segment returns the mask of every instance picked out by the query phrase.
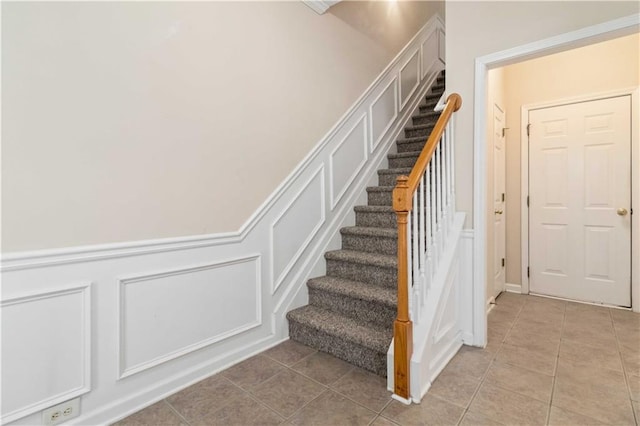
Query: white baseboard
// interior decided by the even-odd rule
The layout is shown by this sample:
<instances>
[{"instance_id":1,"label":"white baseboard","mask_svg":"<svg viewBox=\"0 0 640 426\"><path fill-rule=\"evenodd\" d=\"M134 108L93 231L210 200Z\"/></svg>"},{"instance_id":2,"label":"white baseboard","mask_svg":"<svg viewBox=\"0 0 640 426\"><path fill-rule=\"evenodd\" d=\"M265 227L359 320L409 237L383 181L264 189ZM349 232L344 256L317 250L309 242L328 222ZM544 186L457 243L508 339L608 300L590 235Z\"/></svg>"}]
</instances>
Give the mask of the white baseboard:
<instances>
[{"instance_id":1,"label":"white baseboard","mask_svg":"<svg viewBox=\"0 0 640 426\"><path fill-rule=\"evenodd\" d=\"M505 291L513 293L516 293L521 294L522 292L522 286L519 284L506 283L505 286Z\"/></svg>"}]
</instances>

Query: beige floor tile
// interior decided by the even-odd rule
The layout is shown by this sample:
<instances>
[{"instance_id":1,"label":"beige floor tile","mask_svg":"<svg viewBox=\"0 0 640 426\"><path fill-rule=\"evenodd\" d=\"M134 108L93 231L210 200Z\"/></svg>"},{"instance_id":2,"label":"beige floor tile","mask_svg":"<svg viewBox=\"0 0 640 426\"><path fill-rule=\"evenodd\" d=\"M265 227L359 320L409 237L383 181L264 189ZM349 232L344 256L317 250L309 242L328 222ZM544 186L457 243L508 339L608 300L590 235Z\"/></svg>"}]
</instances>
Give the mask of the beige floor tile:
<instances>
[{"instance_id":1,"label":"beige floor tile","mask_svg":"<svg viewBox=\"0 0 640 426\"><path fill-rule=\"evenodd\" d=\"M577 367L567 361L559 360L558 370L555 382L552 404L561 408L590 417L603 422L614 424L633 424L633 415L627 388L621 373L611 370L594 370L589 368Z\"/></svg>"},{"instance_id":2,"label":"beige floor tile","mask_svg":"<svg viewBox=\"0 0 640 426\"><path fill-rule=\"evenodd\" d=\"M496 420L481 414L470 411L468 411L464 414L463 418L459 424L461 426L500 426L504 424Z\"/></svg>"},{"instance_id":3,"label":"beige floor tile","mask_svg":"<svg viewBox=\"0 0 640 426\"><path fill-rule=\"evenodd\" d=\"M339 393L346 396L350 399L355 401L373 411L380 412L391 399L391 394L387 389L387 382L385 378L376 375L358 368L355 368L329 387Z\"/></svg>"},{"instance_id":4,"label":"beige floor tile","mask_svg":"<svg viewBox=\"0 0 640 426\"><path fill-rule=\"evenodd\" d=\"M640 423L640 402L636 401L632 401L633 411L634 409L635 414L636 424Z\"/></svg>"},{"instance_id":5,"label":"beige floor tile","mask_svg":"<svg viewBox=\"0 0 640 426\"><path fill-rule=\"evenodd\" d=\"M547 335L520 331L521 332L513 332L513 329L505 339L505 343L510 345L519 347L536 352L543 352L554 355L558 354L560 340L553 337L549 338Z\"/></svg>"},{"instance_id":6,"label":"beige floor tile","mask_svg":"<svg viewBox=\"0 0 640 426\"><path fill-rule=\"evenodd\" d=\"M405 405L397 401L392 401L383 412L382 415L401 425L457 425L464 412L463 408L440 399L427 393L420 404Z\"/></svg>"},{"instance_id":7,"label":"beige floor tile","mask_svg":"<svg viewBox=\"0 0 640 426\"><path fill-rule=\"evenodd\" d=\"M521 318L514 325L509 334L523 334L540 336L550 340L559 341L562 333L562 323L554 324L537 322Z\"/></svg>"},{"instance_id":8,"label":"beige floor tile","mask_svg":"<svg viewBox=\"0 0 640 426\"><path fill-rule=\"evenodd\" d=\"M518 315L519 311L499 309L495 307L490 311L488 318L489 323L513 323L516 319Z\"/></svg>"},{"instance_id":9,"label":"beige floor tile","mask_svg":"<svg viewBox=\"0 0 640 426\"><path fill-rule=\"evenodd\" d=\"M631 311L625 310L615 309L611 309L611 315L616 326L628 328L633 329L640 329L640 313L636 313Z\"/></svg>"},{"instance_id":10,"label":"beige floor tile","mask_svg":"<svg viewBox=\"0 0 640 426\"><path fill-rule=\"evenodd\" d=\"M505 363L521 367L529 370L538 372L549 375L554 375L557 357L555 353L544 351L536 351L514 345L504 344L501 348L496 357L496 362Z\"/></svg>"},{"instance_id":11,"label":"beige floor tile","mask_svg":"<svg viewBox=\"0 0 640 426\"><path fill-rule=\"evenodd\" d=\"M480 383L480 379L465 375L458 374L445 369L437 378L432 385L428 392L430 394L465 408L468 406L472 398Z\"/></svg>"},{"instance_id":12,"label":"beige floor tile","mask_svg":"<svg viewBox=\"0 0 640 426\"><path fill-rule=\"evenodd\" d=\"M507 335L496 334L489 329L487 337L487 345L484 349L488 352L493 353L497 353L502 345L503 342Z\"/></svg>"},{"instance_id":13,"label":"beige floor tile","mask_svg":"<svg viewBox=\"0 0 640 426\"><path fill-rule=\"evenodd\" d=\"M288 424L299 425L319 426L332 425L368 425L378 414L363 407L332 391L328 390L320 396L312 401L299 411L289 420Z\"/></svg>"},{"instance_id":14,"label":"beige floor tile","mask_svg":"<svg viewBox=\"0 0 640 426\"><path fill-rule=\"evenodd\" d=\"M254 400L247 394L242 396L231 401L222 408L216 411L207 413L207 415L190 421L191 426L268 426L277 425L283 423L284 419L268 408Z\"/></svg>"},{"instance_id":15,"label":"beige floor tile","mask_svg":"<svg viewBox=\"0 0 640 426\"><path fill-rule=\"evenodd\" d=\"M625 370L628 375L640 376L640 349L636 350L632 350L626 347L622 347L621 355Z\"/></svg>"},{"instance_id":16,"label":"beige floor tile","mask_svg":"<svg viewBox=\"0 0 640 426\"><path fill-rule=\"evenodd\" d=\"M246 360L220 373L237 385L247 390L265 381L284 369L284 367L277 362L269 358L262 355L257 355Z\"/></svg>"},{"instance_id":17,"label":"beige floor tile","mask_svg":"<svg viewBox=\"0 0 640 426\"><path fill-rule=\"evenodd\" d=\"M287 418L296 411L326 390L327 388L290 370L285 370L268 380L253 388L252 395L284 417Z\"/></svg>"},{"instance_id":18,"label":"beige floor tile","mask_svg":"<svg viewBox=\"0 0 640 426\"><path fill-rule=\"evenodd\" d=\"M630 392L630 398L634 401L640 401L640 376L631 375L627 375L627 379Z\"/></svg>"},{"instance_id":19,"label":"beige floor tile","mask_svg":"<svg viewBox=\"0 0 640 426\"><path fill-rule=\"evenodd\" d=\"M605 392L609 394L624 395L628 397L628 391L624 375L623 373L618 371L605 369L592 368L588 365L577 363L567 359L559 358L556 374L556 382L560 381L564 383L570 384L574 383L578 386L582 387L586 390L592 390L595 392Z\"/></svg>"},{"instance_id":20,"label":"beige floor tile","mask_svg":"<svg viewBox=\"0 0 640 426\"><path fill-rule=\"evenodd\" d=\"M595 327L590 324L572 323L566 323L563 329L562 339L574 341L598 348L616 347L616 338L612 325L602 325L599 327Z\"/></svg>"},{"instance_id":21,"label":"beige floor tile","mask_svg":"<svg viewBox=\"0 0 640 426\"><path fill-rule=\"evenodd\" d=\"M568 302L564 300L541 296L533 295L528 295L526 301L527 305L538 305L552 308L565 309Z\"/></svg>"},{"instance_id":22,"label":"beige floor tile","mask_svg":"<svg viewBox=\"0 0 640 426\"><path fill-rule=\"evenodd\" d=\"M304 358L316 352L316 350L307 346L301 344L292 340L288 340L262 353L261 354L286 365L290 366L298 362Z\"/></svg>"},{"instance_id":23,"label":"beige floor tile","mask_svg":"<svg viewBox=\"0 0 640 426\"><path fill-rule=\"evenodd\" d=\"M309 356L293 366L292 368L297 371L317 381L326 385L332 384L354 368L352 365L330 355L322 352L318 352Z\"/></svg>"},{"instance_id":24,"label":"beige floor tile","mask_svg":"<svg viewBox=\"0 0 640 426\"><path fill-rule=\"evenodd\" d=\"M617 341L621 350L625 350L634 353L640 352L640 330L628 329L616 327L615 331L616 333Z\"/></svg>"},{"instance_id":25,"label":"beige floor tile","mask_svg":"<svg viewBox=\"0 0 640 426\"><path fill-rule=\"evenodd\" d=\"M185 426L188 424L182 420L164 401L160 401L118 422L113 424L113 426L144 426L153 425L176 426Z\"/></svg>"},{"instance_id":26,"label":"beige floor tile","mask_svg":"<svg viewBox=\"0 0 640 426\"><path fill-rule=\"evenodd\" d=\"M392 421L381 416L378 416L371 424L371 426L395 426L398 424L393 422Z\"/></svg>"},{"instance_id":27,"label":"beige floor tile","mask_svg":"<svg viewBox=\"0 0 640 426\"><path fill-rule=\"evenodd\" d=\"M504 291L496 298L497 302L507 302L513 305L523 305L526 301L528 296L516 293Z\"/></svg>"},{"instance_id":28,"label":"beige floor tile","mask_svg":"<svg viewBox=\"0 0 640 426\"><path fill-rule=\"evenodd\" d=\"M211 413L221 408L233 399L241 397L245 394L242 390L225 378L217 375L195 384L167 398L167 401L188 421L205 417Z\"/></svg>"},{"instance_id":29,"label":"beige floor tile","mask_svg":"<svg viewBox=\"0 0 640 426\"><path fill-rule=\"evenodd\" d=\"M494 362L490 368L484 381L486 383L524 395L538 400L542 402L550 402L553 384L553 376L542 374L511 365Z\"/></svg>"},{"instance_id":30,"label":"beige floor tile","mask_svg":"<svg viewBox=\"0 0 640 426\"><path fill-rule=\"evenodd\" d=\"M580 426L603 425L604 423L586 416L579 414L554 406L552 406L550 411L549 420L549 426Z\"/></svg>"},{"instance_id":31,"label":"beige floor tile","mask_svg":"<svg viewBox=\"0 0 640 426\"><path fill-rule=\"evenodd\" d=\"M487 370L495 354L489 351L479 348L467 346L463 346L450 362L445 369L445 371L469 376L476 378L481 378Z\"/></svg>"},{"instance_id":32,"label":"beige floor tile","mask_svg":"<svg viewBox=\"0 0 640 426\"><path fill-rule=\"evenodd\" d=\"M493 311L500 312L506 312L511 313L516 316L520 311L524 303L512 303L511 301L498 298L494 304Z\"/></svg>"},{"instance_id":33,"label":"beige floor tile","mask_svg":"<svg viewBox=\"0 0 640 426\"><path fill-rule=\"evenodd\" d=\"M622 365L621 358L616 346L612 346L604 348L597 348L578 342L567 340L562 340L560 347L559 358L569 360L574 364L595 369L604 368L618 371L622 371Z\"/></svg>"},{"instance_id":34,"label":"beige floor tile","mask_svg":"<svg viewBox=\"0 0 640 426\"><path fill-rule=\"evenodd\" d=\"M471 404L469 410L509 425L540 425L546 422L548 408L548 404L536 400L492 385L484 382Z\"/></svg>"}]
</instances>

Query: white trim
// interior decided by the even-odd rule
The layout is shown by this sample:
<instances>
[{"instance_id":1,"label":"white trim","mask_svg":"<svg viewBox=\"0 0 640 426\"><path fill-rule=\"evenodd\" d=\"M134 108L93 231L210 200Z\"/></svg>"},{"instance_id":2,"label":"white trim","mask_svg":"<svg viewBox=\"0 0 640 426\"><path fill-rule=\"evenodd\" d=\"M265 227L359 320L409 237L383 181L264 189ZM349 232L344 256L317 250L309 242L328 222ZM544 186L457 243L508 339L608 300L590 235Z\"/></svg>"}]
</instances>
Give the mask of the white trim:
<instances>
[{"instance_id":1,"label":"white trim","mask_svg":"<svg viewBox=\"0 0 640 426\"><path fill-rule=\"evenodd\" d=\"M505 290L506 292L522 294L522 288L520 284L506 283L505 284Z\"/></svg>"},{"instance_id":2,"label":"white trim","mask_svg":"<svg viewBox=\"0 0 640 426\"><path fill-rule=\"evenodd\" d=\"M325 183L324 162L317 169L303 185L287 205L270 225L269 230L269 246L271 250L271 293L274 294L286 278L304 251L311 242L326 220L325 195ZM284 268L276 278L275 274L275 269L274 228L289 211L302 194L306 192L308 188L318 175L320 175L320 219L306 238Z\"/></svg>"},{"instance_id":3,"label":"white trim","mask_svg":"<svg viewBox=\"0 0 640 426\"><path fill-rule=\"evenodd\" d=\"M262 325L261 258L258 254L233 259L223 260L208 264L192 266L121 278L117 279L118 303L117 327L118 333L117 345L118 361L118 374L117 381L167 362L215 343L224 340ZM255 320L234 329L224 332L150 360L145 361L133 366L127 367L124 360L126 351L124 327L126 320L124 313L124 287L127 285L170 276L187 274L244 263L248 263L255 260L255 293L256 297Z\"/></svg>"},{"instance_id":4,"label":"white trim","mask_svg":"<svg viewBox=\"0 0 640 426\"><path fill-rule=\"evenodd\" d=\"M32 403L27 406L2 415L0 419L0 424L6 424L26 416L87 393L91 391L92 348L92 303L91 292L92 282L87 281L76 284L68 284L53 288L46 291L31 292L10 298L0 302L0 308L8 306L32 302L45 299L79 293L83 294L83 319L82 323L83 333L83 349L82 363L83 381L82 385L74 389L71 389L59 394L53 395L46 399Z\"/></svg>"},{"instance_id":5,"label":"white trim","mask_svg":"<svg viewBox=\"0 0 640 426\"><path fill-rule=\"evenodd\" d=\"M329 191L331 203L331 210L334 210L336 206L347 191L368 160L369 138L369 128L373 125L368 125L368 121L374 120L367 120L367 113L363 113L360 118L348 131L346 134L331 152L329 155ZM340 190L337 195L334 186L334 154L340 149L353 133L359 126L362 126L363 132L363 158L361 162L353 167L353 171L351 175ZM393 119L384 131L382 137L391 125L397 116L397 112ZM371 110L372 106L368 108Z\"/></svg>"},{"instance_id":6,"label":"white trim","mask_svg":"<svg viewBox=\"0 0 640 426\"><path fill-rule=\"evenodd\" d=\"M304 4L313 10L317 13L321 15L325 13L329 8L336 4L342 0L301 0Z\"/></svg>"},{"instance_id":7,"label":"white trim","mask_svg":"<svg viewBox=\"0 0 640 426\"><path fill-rule=\"evenodd\" d=\"M369 121L369 132L372 143L370 148L370 152L374 152L377 147L395 121L399 113L398 104L398 78L396 74L385 87L371 103L369 107L369 115L371 118ZM389 122L381 132L379 136L375 142L373 142L373 125L374 121L373 116L373 109L379 100L393 84L394 96L393 95L394 111L393 117L389 121Z\"/></svg>"},{"instance_id":8,"label":"white trim","mask_svg":"<svg viewBox=\"0 0 640 426\"><path fill-rule=\"evenodd\" d=\"M406 399L394 393L391 395L392 399L393 399L400 402L405 405L411 405L412 401L411 399Z\"/></svg>"},{"instance_id":9,"label":"white trim","mask_svg":"<svg viewBox=\"0 0 640 426\"><path fill-rule=\"evenodd\" d=\"M636 87L625 88L561 98L553 100L522 105L521 110L521 207L521 268L522 272L521 277L522 281L521 292L527 295L530 291L530 285L527 270L529 263L529 209L527 205L527 198L529 191L529 138L527 134L527 125L530 111L538 109L623 96L631 96L631 146L632 154L631 171L632 175L631 190L632 209L634 200L640 200L640 179L638 179L638 167L632 167L640 163L640 141L638 135L640 123L637 104L640 100L640 89ZM638 276L640 266L639 261L631 255L632 266L631 303L640 312L640 286ZM640 219L638 214L632 215L631 244L632 255L640 246L640 229L636 222Z\"/></svg>"},{"instance_id":10,"label":"white trim","mask_svg":"<svg viewBox=\"0 0 640 426\"><path fill-rule=\"evenodd\" d=\"M418 47L404 64L399 68L397 77L399 86L398 95L399 93L398 99L400 103L400 110L404 109L405 107L411 99L419 85L421 80L421 59L420 52L422 48ZM405 69L409 64L414 57L416 57L416 68L417 66L416 75L416 81L412 87L407 94L405 99L402 98L402 74Z\"/></svg>"},{"instance_id":11,"label":"white trim","mask_svg":"<svg viewBox=\"0 0 640 426\"><path fill-rule=\"evenodd\" d=\"M580 29L476 58L475 63L474 101L474 169L473 176L474 194L473 207L475 239L474 244L474 307L473 316L474 346L486 346L486 316L484 312L486 284L486 235L487 231L486 216L487 201L485 197L487 176L486 164L487 146L486 135L487 69L513 64L527 59L531 59L637 32L640 24L640 13Z\"/></svg>"}]
</instances>

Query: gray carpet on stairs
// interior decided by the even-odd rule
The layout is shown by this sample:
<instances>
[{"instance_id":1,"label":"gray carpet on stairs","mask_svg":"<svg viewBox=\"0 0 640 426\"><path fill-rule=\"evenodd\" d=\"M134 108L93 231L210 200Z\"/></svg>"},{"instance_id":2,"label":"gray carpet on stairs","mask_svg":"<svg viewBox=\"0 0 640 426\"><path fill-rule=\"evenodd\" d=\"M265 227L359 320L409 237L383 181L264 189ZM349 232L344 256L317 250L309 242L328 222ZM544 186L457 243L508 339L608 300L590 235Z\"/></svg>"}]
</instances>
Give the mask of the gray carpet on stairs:
<instances>
[{"instance_id":1,"label":"gray carpet on stairs","mask_svg":"<svg viewBox=\"0 0 640 426\"><path fill-rule=\"evenodd\" d=\"M391 194L397 176L409 173L439 116L433 109L444 91L444 70L420 106L419 111L405 128L403 137L396 141L397 153L388 155L389 169L378 170L379 186L367 188L368 206L355 206L356 226L341 228L342 249L325 253L327 276L310 279L307 284L309 292L309 304L287 313L291 339L331 354L352 364L382 376L386 376L386 354L393 336L393 322L396 316L397 250L396 216L391 206Z\"/></svg>"}]
</instances>

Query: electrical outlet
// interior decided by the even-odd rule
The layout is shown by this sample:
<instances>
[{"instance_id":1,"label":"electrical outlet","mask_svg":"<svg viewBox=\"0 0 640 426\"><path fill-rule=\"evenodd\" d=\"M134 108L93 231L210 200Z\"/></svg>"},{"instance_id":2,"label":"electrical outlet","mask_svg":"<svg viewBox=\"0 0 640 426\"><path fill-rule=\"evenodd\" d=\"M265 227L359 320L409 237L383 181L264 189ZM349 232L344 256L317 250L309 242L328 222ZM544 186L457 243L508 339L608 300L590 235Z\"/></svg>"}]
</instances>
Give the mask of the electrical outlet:
<instances>
[{"instance_id":1,"label":"electrical outlet","mask_svg":"<svg viewBox=\"0 0 640 426\"><path fill-rule=\"evenodd\" d=\"M77 417L80 413L80 398L75 398L44 410L42 413L44 425L55 425L63 423L72 418Z\"/></svg>"}]
</instances>

